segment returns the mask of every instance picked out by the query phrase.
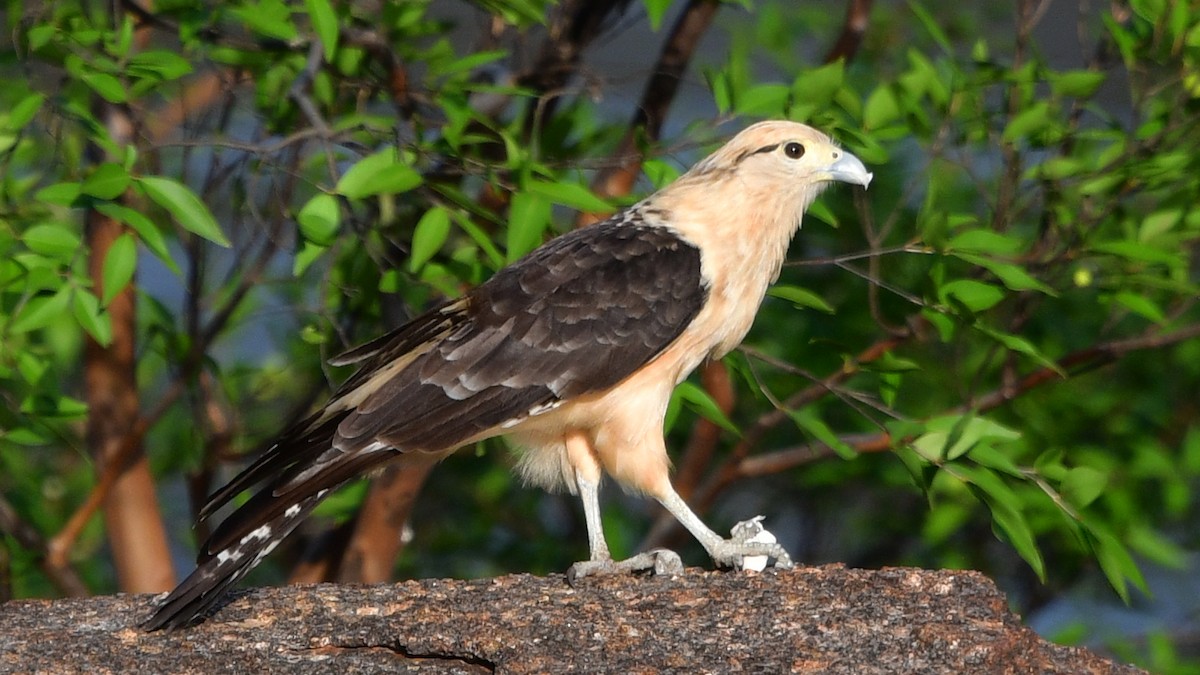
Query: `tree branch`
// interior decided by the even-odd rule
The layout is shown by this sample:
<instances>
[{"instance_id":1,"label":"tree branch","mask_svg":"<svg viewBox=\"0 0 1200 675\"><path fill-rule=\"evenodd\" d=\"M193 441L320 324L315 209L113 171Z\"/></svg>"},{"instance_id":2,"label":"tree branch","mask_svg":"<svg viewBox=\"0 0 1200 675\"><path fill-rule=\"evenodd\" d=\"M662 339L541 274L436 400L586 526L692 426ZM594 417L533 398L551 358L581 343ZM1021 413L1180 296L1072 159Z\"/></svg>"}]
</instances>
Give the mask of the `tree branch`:
<instances>
[{"instance_id":1,"label":"tree branch","mask_svg":"<svg viewBox=\"0 0 1200 675\"><path fill-rule=\"evenodd\" d=\"M1195 339L1200 338L1200 323L1166 333L1159 333L1105 343L1074 352L1058 360L1058 368L1069 373L1069 377L1114 363L1126 355L1136 351L1161 348ZM773 474L833 456L833 451L826 445L819 443L809 443L741 459L728 473L721 482L712 485L712 492L704 495L710 499L737 479ZM1029 373L1013 386L1002 386L951 412L959 414L992 410L1020 397L1041 386L1064 379L1055 368L1044 367ZM839 438L859 453L882 452L894 447L893 439L886 433L874 434L851 434Z\"/></svg>"},{"instance_id":2,"label":"tree branch","mask_svg":"<svg viewBox=\"0 0 1200 675\"><path fill-rule=\"evenodd\" d=\"M634 116L610 163L598 171L591 184L592 191L603 198L629 195L641 171L644 156L638 148L639 137L649 144L659 140L665 118L678 90L679 84L694 52L720 6L718 0L691 0L674 25L664 44L651 76L646 85ZM607 214L581 213L577 220L577 227L603 219Z\"/></svg>"},{"instance_id":3,"label":"tree branch","mask_svg":"<svg viewBox=\"0 0 1200 675\"><path fill-rule=\"evenodd\" d=\"M91 594L81 578L69 563L60 565L51 564L49 555L50 547L38 530L20 518L16 509L0 494L0 531L14 538L21 547L36 554L38 566L56 588L64 595L82 597Z\"/></svg>"},{"instance_id":4,"label":"tree branch","mask_svg":"<svg viewBox=\"0 0 1200 675\"><path fill-rule=\"evenodd\" d=\"M824 58L824 63L831 63L841 59L847 62L851 61L857 53L865 35L868 24L870 8L873 0L847 0L847 10L840 35Z\"/></svg>"}]
</instances>

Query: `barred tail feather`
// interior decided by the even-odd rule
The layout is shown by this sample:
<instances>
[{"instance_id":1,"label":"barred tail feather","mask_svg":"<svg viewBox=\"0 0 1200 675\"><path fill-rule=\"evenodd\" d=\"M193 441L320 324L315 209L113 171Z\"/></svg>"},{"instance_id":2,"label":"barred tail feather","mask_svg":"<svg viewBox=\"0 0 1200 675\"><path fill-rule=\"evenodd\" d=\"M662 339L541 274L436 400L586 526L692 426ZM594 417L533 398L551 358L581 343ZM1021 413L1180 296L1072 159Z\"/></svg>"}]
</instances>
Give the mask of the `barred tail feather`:
<instances>
[{"instance_id":1,"label":"barred tail feather","mask_svg":"<svg viewBox=\"0 0 1200 675\"><path fill-rule=\"evenodd\" d=\"M285 507L274 517L219 550L211 551L207 544L202 549L199 567L181 583L170 594L141 626L145 630L173 629L185 627L199 619L219 602L227 589L239 581L280 543L285 537L301 523L329 491L323 490ZM254 508L260 497L269 496L269 491L263 491L240 509Z\"/></svg>"}]
</instances>

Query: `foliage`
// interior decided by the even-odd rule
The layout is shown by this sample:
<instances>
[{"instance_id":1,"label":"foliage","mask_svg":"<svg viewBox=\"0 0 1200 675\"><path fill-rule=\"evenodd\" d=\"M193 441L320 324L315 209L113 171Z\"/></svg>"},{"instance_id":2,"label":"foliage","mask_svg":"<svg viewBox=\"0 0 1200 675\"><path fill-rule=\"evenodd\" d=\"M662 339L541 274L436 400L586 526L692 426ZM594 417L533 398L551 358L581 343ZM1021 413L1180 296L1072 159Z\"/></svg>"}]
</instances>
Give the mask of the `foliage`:
<instances>
[{"instance_id":1,"label":"foliage","mask_svg":"<svg viewBox=\"0 0 1200 675\"><path fill-rule=\"evenodd\" d=\"M1064 67L1039 54L1030 2L1014 8L1016 30L987 31L988 17L916 3L875 9L860 54L827 63L795 49L794 35L836 31L828 16L766 0L722 6L729 52L692 68L711 96L699 110L677 110L668 141L639 137L651 182L662 183L749 119L783 116L824 128L877 171L868 194L834 191L815 206L744 350L727 358L737 403L697 380L681 388L669 421L671 448L691 447L706 417L723 429L715 453L681 458L696 504L744 514L747 502L777 515L802 511L809 525L776 533L806 560L973 567L998 577L1026 610L1045 603L1087 569L1097 569L1122 599L1146 588L1138 561L1180 566L1197 543L1192 522L1200 463L1200 313L1197 309L1200 175L1200 11L1186 3L1132 2L1127 11L1082 18L1084 62ZM22 522L47 539L61 531L99 475L82 435L85 343L114 344L110 303L130 283L138 291L137 380L149 429L145 448L169 496L186 473L207 487L347 374L322 367L324 359L485 278L571 223L573 212L607 213L634 198L588 184L619 147L633 102L592 100L611 84L578 76L547 89L535 40L551 40L563 12L537 0L487 0L454 14L443 3L409 0L381 4L248 0L210 5L180 0L149 11L131 3L115 17L94 3L8 3L7 85L0 93L0 489ZM583 551L579 526L551 514L567 502L515 486L503 460L480 462L468 450L434 473L413 518L417 536L398 566L416 574L489 574L507 569L558 570ZM36 537L20 536L5 522L15 595L53 594ZM101 525L94 519L71 547L71 559L94 593L113 589ZM626 507L605 514L617 550L635 548L650 518ZM647 0L629 10L666 35L680 3ZM94 217L125 224L97 262L85 223ZM362 489L323 507L325 515L344 522L361 504ZM125 111L135 132L127 139L104 111ZM591 38L634 29L611 15ZM185 508L167 506L173 529L185 539ZM495 29L479 45L460 31L489 24ZM572 534L578 547L543 533Z\"/></svg>"}]
</instances>

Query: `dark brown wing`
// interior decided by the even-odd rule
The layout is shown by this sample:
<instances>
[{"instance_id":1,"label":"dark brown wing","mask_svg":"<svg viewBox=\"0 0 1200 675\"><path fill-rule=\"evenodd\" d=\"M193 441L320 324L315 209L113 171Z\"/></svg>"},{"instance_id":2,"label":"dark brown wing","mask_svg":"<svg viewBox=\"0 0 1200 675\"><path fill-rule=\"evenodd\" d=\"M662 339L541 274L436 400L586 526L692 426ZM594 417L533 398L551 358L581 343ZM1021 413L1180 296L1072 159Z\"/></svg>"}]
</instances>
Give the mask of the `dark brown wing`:
<instances>
[{"instance_id":1,"label":"dark brown wing","mask_svg":"<svg viewBox=\"0 0 1200 675\"><path fill-rule=\"evenodd\" d=\"M547 244L467 295L448 335L364 399L338 427L336 446L350 451L379 439L401 449L442 450L553 403L613 386L659 354L685 329L706 300L707 288L701 276L699 250L667 229L610 221L568 234Z\"/></svg>"}]
</instances>

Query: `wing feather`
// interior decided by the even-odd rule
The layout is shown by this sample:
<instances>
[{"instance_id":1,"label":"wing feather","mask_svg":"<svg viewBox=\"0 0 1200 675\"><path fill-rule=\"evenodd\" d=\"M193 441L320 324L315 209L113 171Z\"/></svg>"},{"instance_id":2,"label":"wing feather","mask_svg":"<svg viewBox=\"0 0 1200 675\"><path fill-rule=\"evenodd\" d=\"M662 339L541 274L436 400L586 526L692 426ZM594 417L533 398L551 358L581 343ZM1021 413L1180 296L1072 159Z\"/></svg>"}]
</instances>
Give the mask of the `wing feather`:
<instances>
[{"instance_id":1,"label":"wing feather","mask_svg":"<svg viewBox=\"0 0 1200 675\"><path fill-rule=\"evenodd\" d=\"M707 290L702 277L699 249L665 228L610 221L563 236L498 274L465 297L465 311L450 335L372 393L338 426L336 444L346 449L375 438L402 441L402 449L444 449L528 413L531 409L610 387L653 359L681 334L706 300Z\"/></svg>"}]
</instances>

